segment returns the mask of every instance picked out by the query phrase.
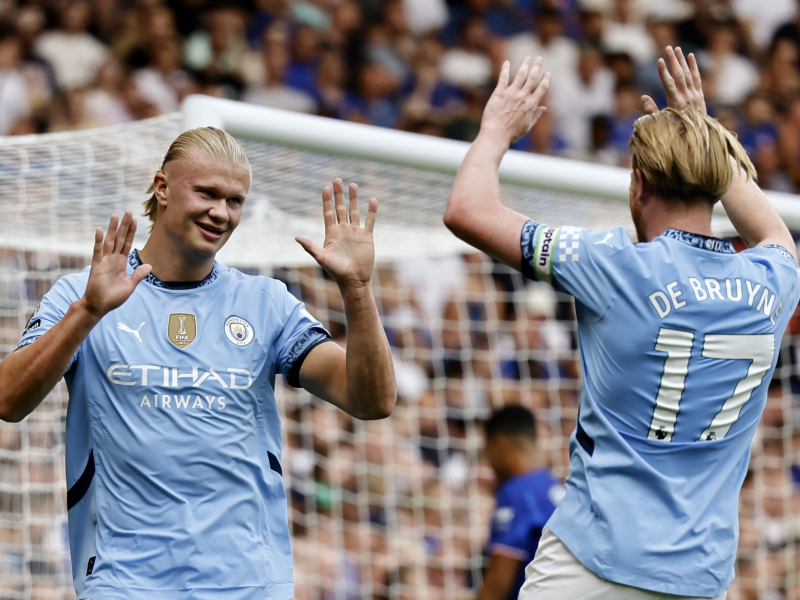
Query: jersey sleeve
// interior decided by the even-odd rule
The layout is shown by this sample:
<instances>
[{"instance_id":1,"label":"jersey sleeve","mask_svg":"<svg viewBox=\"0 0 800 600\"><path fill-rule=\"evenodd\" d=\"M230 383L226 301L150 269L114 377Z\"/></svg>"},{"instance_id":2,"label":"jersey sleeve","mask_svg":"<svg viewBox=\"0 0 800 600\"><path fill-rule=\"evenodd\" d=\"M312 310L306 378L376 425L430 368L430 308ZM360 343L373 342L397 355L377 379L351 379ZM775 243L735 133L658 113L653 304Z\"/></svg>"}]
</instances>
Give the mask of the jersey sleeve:
<instances>
[{"instance_id":1,"label":"jersey sleeve","mask_svg":"<svg viewBox=\"0 0 800 600\"><path fill-rule=\"evenodd\" d=\"M782 246L776 245L766 245L747 249L740 253L752 262L760 265L766 270L769 281L776 288L780 299L779 303L780 313L785 321L783 328L787 324L800 298L800 266L792 254Z\"/></svg>"},{"instance_id":2,"label":"jersey sleeve","mask_svg":"<svg viewBox=\"0 0 800 600\"><path fill-rule=\"evenodd\" d=\"M278 371L286 377L288 383L294 387L300 387L299 377L300 369L304 360L313 348L322 343L333 339L319 321L312 316L305 308L304 304L291 295L282 285L281 297L275 302L284 326L275 342L277 353Z\"/></svg>"},{"instance_id":3,"label":"jersey sleeve","mask_svg":"<svg viewBox=\"0 0 800 600\"><path fill-rule=\"evenodd\" d=\"M553 228L529 220L523 228L521 239L522 261L521 270L527 278L552 284L558 290L569 294L591 311L600 317L616 298L618 278L626 272L630 275L632 252L634 247L627 232L620 227L605 231L568 227Z\"/></svg>"},{"instance_id":4,"label":"jersey sleeve","mask_svg":"<svg viewBox=\"0 0 800 600\"><path fill-rule=\"evenodd\" d=\"M46 295L42 299L30 318L17 345L17 349L32 344L63 318L72 303L80 299L84 291L78 287L71 276L60 278ZM71 359L68 370L74 365L80 353L80 348Z\"/></svg>"},{"instance_id":5,"label":"jersey sleeve","mask_svg":"<svg viewBox=\"0 0 800 600\"><path fill-rule=\"evenodd\" d=\"M536 521L541 519L536 511L518 501L507 489L503 488L498 493L488 546L491 554L500 554L523 561L527 561L533 558L529 553L530 537Z\"/></svg>"}]
</instances>

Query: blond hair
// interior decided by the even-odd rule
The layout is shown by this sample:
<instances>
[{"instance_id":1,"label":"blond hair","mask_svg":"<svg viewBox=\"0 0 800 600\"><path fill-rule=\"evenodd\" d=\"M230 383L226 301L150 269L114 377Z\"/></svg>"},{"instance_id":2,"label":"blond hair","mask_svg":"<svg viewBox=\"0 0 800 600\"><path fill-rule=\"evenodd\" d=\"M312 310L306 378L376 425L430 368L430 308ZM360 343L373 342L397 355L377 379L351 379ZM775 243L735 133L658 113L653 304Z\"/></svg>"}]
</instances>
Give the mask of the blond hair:
<instances>
[{"instance_id":1,"label":"blond hair","mask_svg":"<svg viewBox=\"0 0 800 600\"><path fill-rule=\"evenodd\" d=\"M250 163L242 147L231 135L224 131L213 127L203 127L185 131L172 142L157 172L162 172L168 162L186 157L194 150L204 153L212 157L228 161L233 164L247 169L252 179L252 172ZM148 217L152 223L155 223L158 204L154 191L154 183L151 183L147 191L151 195L144 203L144 216Z\"/></svg>"},{"instance_id":2,"label":"blond hair","mask_svg":"<svg viewBox=\"0 0 800 600\"><path fill-rule=\"evenodd\" d=\"M755 169L737 138L716 120L688 107L678 109L668 108L656 113L639 118L635 123L629 146L632 156L632 169L640 169L650 191L665 200L677 200L685 203L704 202L714 203L728 191L733 179L730 157L746 172L749 178L755 178Z\"/></svg>"}]
</instances>

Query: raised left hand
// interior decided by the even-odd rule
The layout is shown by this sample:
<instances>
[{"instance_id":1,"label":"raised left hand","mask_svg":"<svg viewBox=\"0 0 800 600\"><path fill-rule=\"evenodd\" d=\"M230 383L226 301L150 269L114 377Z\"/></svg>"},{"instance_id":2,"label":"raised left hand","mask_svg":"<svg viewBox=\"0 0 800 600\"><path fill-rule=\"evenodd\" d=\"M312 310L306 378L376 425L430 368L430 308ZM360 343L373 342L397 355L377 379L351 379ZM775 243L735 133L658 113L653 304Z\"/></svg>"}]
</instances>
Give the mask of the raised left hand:
<instances>
[{"instance_id":1,"label":"raised left hand","mask_svg":"<svg viewBox=\"0 0 800 600\"><path fill-rule=\"evenodd\" d=\"M352 182L349 187L349 211L344 198L344 188L342 180L338 178L333 181L333 190L328 187L324 188L322 194L325 229L325 238L322 249L307 238L295 237L296 241L330 274L341 288L352 285L363 286L369 282L373 270L374 260L374 250L373 231L377 213L378 201L374 198L370 199L364 227L360 227L360 215L358 193L358 186Z\"/></svg>"},{"instance_id":2,"label":"raised left hand","mask_svg":"<svg viewBox=\"0 0 800 600\"><path fill-rule=\"evenodd\" d=\"M691 52L686 58L681 48L669 46L665 49L666 59L662 58L658 59L658 70L666 96L668 107L678 109L687 106L705 115L707 112L702 85L701 76L695 56ZM655 102L650 96L644 95L642 99L645 114L653 114L659 110Z\"/></svg>"}]
</instances>

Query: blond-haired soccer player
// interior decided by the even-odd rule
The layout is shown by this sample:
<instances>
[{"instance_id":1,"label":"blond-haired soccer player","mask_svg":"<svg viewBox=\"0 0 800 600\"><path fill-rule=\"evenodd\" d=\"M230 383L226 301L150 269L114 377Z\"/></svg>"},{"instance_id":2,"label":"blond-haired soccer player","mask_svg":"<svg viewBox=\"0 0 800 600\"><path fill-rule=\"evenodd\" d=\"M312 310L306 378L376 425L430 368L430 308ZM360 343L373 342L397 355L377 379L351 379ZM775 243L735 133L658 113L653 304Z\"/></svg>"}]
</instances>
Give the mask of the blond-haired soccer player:
<instances>
[{"instance_id":1,"label":"blond-haired soccer player","mask_svg":"<svg viewBox=\"0 0 800 600\"><path fill-rule=\"evenodd\" d=\"M370 288L374 254L373 233L378 200L372 199L362 228L357 187L350 185L348 208L341 179L322 191L325 237L323 248L299 237L298 241L337 282L342 293L348 328L346 351L333 342L321 325L278 280L247 275L215 262L215 256L239 224L251 180L250 164L242 148L230 135L216 128L201 128L184 132L173 142L155 179L145 211L152 221L152 232L142 251L131 250L137 223L130 213L112 217L107 234L97 229L91 268L60 279L46 296L27 325L17 350L0 362L0 417L13 422L25 418L64 375L69 389L66 459L70 539L74 581L78 599L226 600L287 599L293 597L292 560L281 466L280 422L274 395L276 373L360 419L384 418L392 412L396 394L391 356Z\"/></svg>"},{"instance_id":2,"label":"blond-haired soccer player","mask_svg":"<svg viewBox=\"0 0 800 600\"><path fill-rule=\"evenodd\" d=\"M630 145L633 158L629 205L640 243L634 245L623 227L601 232L573 227L549 228L501 205L497 169L509 143L527 132L544 110L538 106L549 85L549 73L538 82L542 60L527 60L511 82L507 62L484 113L480 134L463 162L452 191L444 221L461 238L536 279L575 297L584 387L577 424L570 443L571 462L566 494L548 523L520 594L520 600L631 600L723 598L733 578L738 534L738 495L747 470L751 441L762 413L781 338L800 296L795 245L788 229L753 180L753 166L734 136L705 114L699 71L693 57L667 48L668 64L658 64L670 107L659 112L650 98L644 98L647 115L636 122ZM711 209L719 198L749 249L737 254L728 241L711 237Z\"/></svg>"}]
</instances>

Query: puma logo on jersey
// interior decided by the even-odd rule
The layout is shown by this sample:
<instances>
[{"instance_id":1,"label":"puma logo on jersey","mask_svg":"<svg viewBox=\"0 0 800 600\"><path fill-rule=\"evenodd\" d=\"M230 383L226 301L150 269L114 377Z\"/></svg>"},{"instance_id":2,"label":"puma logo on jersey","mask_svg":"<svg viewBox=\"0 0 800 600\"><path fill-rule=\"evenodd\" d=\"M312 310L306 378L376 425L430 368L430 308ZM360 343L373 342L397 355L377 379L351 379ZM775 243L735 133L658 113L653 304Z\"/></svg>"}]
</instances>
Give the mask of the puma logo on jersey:
<instances>
[{"instance_id":1,"label":"puma logo on jersey","mask_svg":"<svg viewBox=\"0 0 800 600\"><path fill-rule=\"evenodd\" d=\"M141 344L142 340L140 336L139 332L146 322L142 322L139 327L135 330L121 322L118 322L118 328L123 331L134 334Z\"/></svg>"},{"instance_id":2,"label":"puma logo on jersey","mask_svg":"<svg viewBox=\"0 0 800 600\"><path fill-rule=\"evenodd\" d=\"M602 240L595 242L594 245L604 244L609 246L610 247L614 248L614 246L610 243L607 241L613 236L613 232L607 232L605 238Z\"/></svg>"}]
</instances>

